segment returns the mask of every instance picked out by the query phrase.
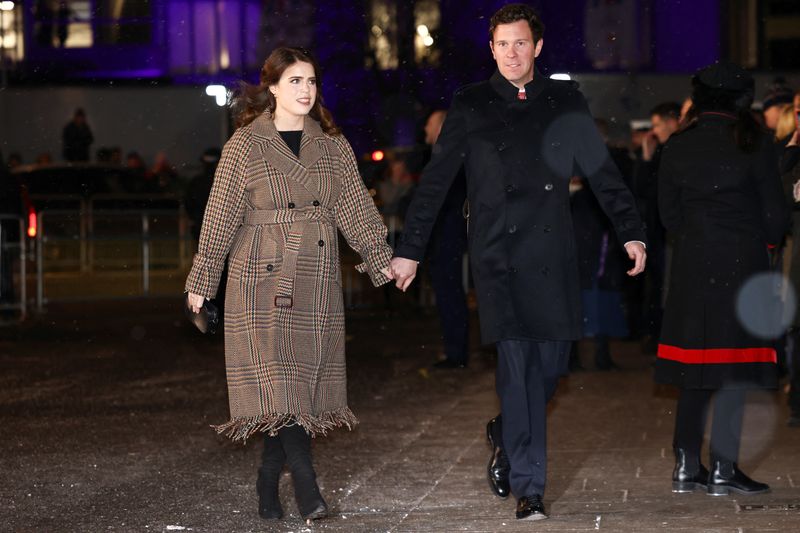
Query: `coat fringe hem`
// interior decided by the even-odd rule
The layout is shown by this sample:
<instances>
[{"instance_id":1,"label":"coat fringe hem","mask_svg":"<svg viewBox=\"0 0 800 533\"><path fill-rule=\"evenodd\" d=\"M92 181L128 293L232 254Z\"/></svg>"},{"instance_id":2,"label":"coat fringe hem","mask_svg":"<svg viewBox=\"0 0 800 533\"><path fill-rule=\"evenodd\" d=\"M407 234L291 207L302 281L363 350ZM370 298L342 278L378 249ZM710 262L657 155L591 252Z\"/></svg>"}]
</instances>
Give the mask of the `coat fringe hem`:
<instances>
[{"instance_id":1,"label":"coat fringe hem","mask_svg":"<svg viewBox=\"0 0 800 533\"><path fill-rule=\"evenodd\" d=\"M278 413L273 413L251 417L241 417L233 418L225 424L210 426L219 434L223 434L234 442L240 441L244 444L248 438L259 432L265 432L272 436L276 435L281 428L289 426L298 425L302 427L314 437L318 435L327 435L328 431L336 427L346 426L350 431L359 421L347 406L336 410L324 412L318 415Z\"/></svg>"}]
</instances>

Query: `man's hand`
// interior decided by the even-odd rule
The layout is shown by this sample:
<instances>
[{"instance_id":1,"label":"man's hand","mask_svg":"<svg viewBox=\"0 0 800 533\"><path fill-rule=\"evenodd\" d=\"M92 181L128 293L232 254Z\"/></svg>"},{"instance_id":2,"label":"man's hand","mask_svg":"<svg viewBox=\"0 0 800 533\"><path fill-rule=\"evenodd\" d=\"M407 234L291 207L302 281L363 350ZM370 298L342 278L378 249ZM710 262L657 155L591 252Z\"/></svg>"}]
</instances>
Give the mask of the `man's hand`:
<instances>
[{"instance_id":1,"label":"man's hand","mask_svg":"<svg viewBox=\"0 0 800 533\"><path fill-rule=\"evenodd\" d=\"M199 313L203 305L205 299L203 296L195 294L190 292L188 295L188 302L190 307L194 313Z\"/></svg>"},{"instance_id":2,"label":"man's hand","mask_svg":"<svg viewBox=\"0 0 800 533\"><path fill-rule=\"evenodd\" d=\"M390 280L395 279L391 270L391 266L390 266L380 270L381 273Z\"/></svg>"},{"instance_id":3,"label":"man's hand","mask_svg":"<svg viewBox=\"0 0 800 533\"><path fill-rule=\"evenodd\" d=\"M658 145L658 139L653 132L649 132L642 138L642 159L648 162L652 160L653 156Z\"/></svg>"},{"instance_id":4,"label":"man's hand","mask_svg":"<svg viewBox=\"0 0 800 533\"><path fill-rule=\"evenodd\" d=\"M396 282L397 288L405 292L408 287L416 276L417 268L417 263L416 261L400 257L396 257L391 260L390 268L393 278Z\"/></svg>"},{"instance_id":5,"label":"man's hand","mask_svg":"<svg viewBox=\"0 0 800 533\"><path fill-rule=\"evenodd\" d=\"M629 258L635 262L634 267L626 272L630 276L636 276L645 270L646 252L643 243L632 241L625 244L625 249Z\"/></svg>"}]
</instances>

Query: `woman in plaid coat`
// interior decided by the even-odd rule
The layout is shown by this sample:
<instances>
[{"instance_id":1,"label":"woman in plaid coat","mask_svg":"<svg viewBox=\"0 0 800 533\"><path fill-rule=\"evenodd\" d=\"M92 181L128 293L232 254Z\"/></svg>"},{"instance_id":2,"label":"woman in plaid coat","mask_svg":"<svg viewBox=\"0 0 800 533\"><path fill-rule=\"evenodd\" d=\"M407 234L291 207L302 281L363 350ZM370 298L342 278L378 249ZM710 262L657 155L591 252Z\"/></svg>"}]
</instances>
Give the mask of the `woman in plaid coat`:
<instances>
[{"instance_id":1,"label":"woman in plaid coat","mask_svg":"<svg viewBox=\"0 0 800 533\"><path fill-rule=\"evenodd\" d=\"M225 350L231 419L215 429L239 442L257 432L264 432L265 448L257 483L260 499L259 514L265 518L282 518L277 482L285 463L291 469L300 514L307 520L325 517L328 508L318 490L310 452L310 438L337 426L351 427L358 422L347 405L344 342L344 317L337 234L340 229L351 247L365 260L357 269L368 274L376 287L392 279L388 267L393 252L386 241L387 231L359 175L353 151L317 95L319 77L316 62L303 50L279 47L265 61L259 86L244 85L235 103L238 129L224 147L203 221L198 251L185 286L193 309L197 312L204 299L214 297L227 255L229 271L225 303Z\"/></svg>"}]
</instances>

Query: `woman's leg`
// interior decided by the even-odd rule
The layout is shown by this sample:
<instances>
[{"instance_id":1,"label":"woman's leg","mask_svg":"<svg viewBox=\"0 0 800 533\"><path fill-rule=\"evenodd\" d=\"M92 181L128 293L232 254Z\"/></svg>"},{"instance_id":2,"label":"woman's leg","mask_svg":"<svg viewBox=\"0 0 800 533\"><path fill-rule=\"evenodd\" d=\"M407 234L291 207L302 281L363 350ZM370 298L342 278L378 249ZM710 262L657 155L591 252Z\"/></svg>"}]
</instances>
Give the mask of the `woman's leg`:
<instances>
[{"instance_id":1,"label":"woman's leg","mask_svg":"<svg viewBox=\"0 0 800 533\"><path fill-rule=\"evenodd\" d=\"M306 520L324 518L328 513L327 505L321 495L316 480L316 475L313 467L311 451L311 436L298 424L280 429L278 434L286 456L288 465L292 475L295 491L295 496L301 516Z\"/></svg>"},{"instance_id":2,"label":"woman's leg","mask_svg":"<svg viewBox=\"0 0 800 533\"><path fill-rule=\"evenodd\" d=\"M262 455L262 464L258 471L257 490L259 497L259 515L263 518L281 519L283 515L279 497L279 481L281 472L286 461L286 456L283 450L280 440L277 436L271 436L264 433L264 447Z\"/></svg>"}]
</instances>

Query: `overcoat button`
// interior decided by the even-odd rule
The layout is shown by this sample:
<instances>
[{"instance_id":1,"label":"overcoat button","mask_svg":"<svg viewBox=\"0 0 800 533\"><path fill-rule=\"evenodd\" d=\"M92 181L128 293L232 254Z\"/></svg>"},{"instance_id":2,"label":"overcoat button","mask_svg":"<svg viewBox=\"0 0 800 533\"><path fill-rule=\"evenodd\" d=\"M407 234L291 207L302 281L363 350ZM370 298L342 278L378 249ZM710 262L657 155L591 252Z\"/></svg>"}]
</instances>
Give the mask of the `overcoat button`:
<instances>
[{"instance_id":1,"label":"overcoat button","mask_svg":"<svg viewBox=\"0 0 800 533\"><path fill-rule=\"evenodd\" d=\"M295 204L293 202L289 202L288 204L288 208L291 209L295 208Z\"/></svg>"},{"instance_id":2,"label":"overcoat button","mask_svg":"<svg viewBox=\"0 0 800 533\"><path fill-rule=\"evenodd\" d=\"M544 228L544 232L546 233L551 231L551 226L547 225L545 225Z\"/></svg>"},{"instance_id":3,"label":"overcoat button","mask_svg":"<svg viewBox=\"0 0 800 533\"><path fill-rule=\"evenodd\" d=\"M508 228L508 232L511 234L514 234L517 230L517 229L516 225L512 225Z\"/></svg>"},{"instance_id":4,"label":"overcoat button","mask_svg":"<svg viewBox=\"0 0 800 533\"><path fill-rule=\"evenodd\" d=\"M547 276L548 275L550 270L549 269L548 267L544 267L541 269L541 273L545 276Z\"/></svg>"},{"instance_id":5,"label":"overcoat button","mask_svg":"<svg viewBox=\"0 0 800 533\"><path fill-rule=\"evenodd\" d=\"M507 185L505 190L506 190L507 193L510 193L514 191L515 189L516 188L512 185Z\"/></svg>"},{"instance_id":6,"label":"overcoat button","mask_svg":"<svg viewBox=\"0 0 800 533\"><path fill-rule=\"evenodd\" d=\"M322 247L323 247L325 243L324 242L323 240L319 240L318 243L319 246Z\"/></svg>"},{"instance_id":7,"label":"overcoat button","mask_svg":"<svg viewBox=\"0 0 800 533\"><path fill-rule=\"evenodd\" d=\"M273 271L274 267L272 264L268 264L266 267L266 270L270 272Z\"/></svg>"},{"instance_id":8,"label":"overcoat button","mask_svg":"<svg viewBox=\"0 0 800 533\"><path fill-rule=\"evenodd\" d=\"M551 183L547 183L544 188L547 191L551 191L553 188L553 184Z\"/></svg>"},{"instance_id":9,"label":"overcoat button","mask_svg":"<svg viewBox=\"0 0 800 533\"><path fill-rule=\"evenodd\" d=\"M312 203L313 206L318 207L320 204L321 203L317 200L314 200Z\"/></svg>"}]
</instances>

